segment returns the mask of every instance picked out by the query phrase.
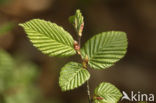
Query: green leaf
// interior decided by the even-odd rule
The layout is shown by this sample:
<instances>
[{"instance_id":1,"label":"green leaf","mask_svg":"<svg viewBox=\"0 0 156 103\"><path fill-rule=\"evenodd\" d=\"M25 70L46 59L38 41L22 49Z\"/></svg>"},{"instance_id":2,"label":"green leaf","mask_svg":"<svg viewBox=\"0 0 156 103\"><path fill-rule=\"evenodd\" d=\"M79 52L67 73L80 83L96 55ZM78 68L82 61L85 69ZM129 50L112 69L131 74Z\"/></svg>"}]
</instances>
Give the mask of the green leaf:
<instances>
[{"instance_id":1,"label":"green leaf","mask_svg":"<svg viewBox=\"0 0 156 103\"><path fill-rule=\"evenodd\" d=\"M40 50L45 54L48 54L50 56L56 56L60 57L65 56L70 56L76 54L76 51L74 49L74 41L71 35L61 27L55 24L56 23L51 23L51 22L38 19L34 19L22 24L18 24L24 28L26 33L27 33L30 40L33 44L36 47Z\"/></svg>"},{"instance_id":2,"label":"green leaf","mask_svg":"<svg viewBox=\"0 0 156 103\"><path fill-rule=\"evenodd\" d=\"M105 32L98 34L94 36L89 40L87 42L81 50L82 57L85 59L87 55L89 61L88 62L89 66L95 69L104 69L110 67L115 63L121 59L122 58L123 58L126 52L127 46L127 40L126 33L118 31L112 31L108 32Z\"/></svg>"},{"instance_id":3,"label":"green leaf","mask_svg":"<svg viewBox=\"0 0 156 103\"><path fill-rule=\"evenodd\" d=\"M70 62L68 63L62 68L60 73L59 84L63 92L64 91L71 90L80 86L86 82L90 77L90 75L88 71L82 67L82 65L78 63L74 62Z\"/></svg>"},{"instance_id":4,"label":"green leaf","mask_svg":"<svg viewBox=\"0 0 156 103\"><path fill-rule=\"evenodd\" d=\"M6 88L7 82L9 79L10 77L11 79L11 75L13 71L14 65L13 59L6 51L2 50L0 50L0 92L3 92Z\"/></svg>"},{"instance_id":5,"label":"green leaf","mask_svg":"<svg viewBox=\"0 0 156 103\"><path fill-rule=\"evenodd\" d=\"M95 95L94 99L95 103L117 103L120 99L122 96L121 92L113 85L109 83L104 82L100 84L95 90Z\"/></svg>"},{"instance_id":6,"label":"green leaf","mask_svg":"<svg viewBox=\"0 0 156 103\"><path fill-rule=\"evenodd\" d=\"M84 23L83 19L84 19L79 9L77 11L76 9L76 14L72 16L69 17L69 22L72 23L76 30L79 36L82 36L83 26L84 28Z\"/></svg>"},{"instance_id":7,"label":"green leaf","mask_svg":"<svg viewBox=\"0 0 156 103\"><path fill-rule=\"evenodd\" d=\"M13 64L14 60L13 62L13 59L10 54L5 51L1 49L0 50L0 70L4 68L8 68L8 69L12 68Z\"/></svg>"},{"instance_id":8,"label":"green leaf","mask_svg":"<svg viewBox=\"0 0 156 103\"><path fill-rule=\"evenodd\" d=\"M8 84L8 88L12 88L18 86L28 86L35 81L36 81L36 80L38 73L37 69L38 69L36 65L30 62L24 62L26 63L21 63L17 65L16 66L13 71L12 74L12 76L9 80L7 86Z\"/></svg>"},{"instance_id":9,"label":"green leaf","mask_svg":"<svg viewBox=\"0 0 156 103\"><path fill-rule=\"evenodd\" d=\"M16 88L12 88L10 89L10 93L7 93L3 94L3 95L5 102L6 103L34 103L37 101L35 100L40 100L41 96L40 96L41 94L39 88L35 87L31 84L29 86L21 87L17 86Z\"/></svg>"}]
</instances>

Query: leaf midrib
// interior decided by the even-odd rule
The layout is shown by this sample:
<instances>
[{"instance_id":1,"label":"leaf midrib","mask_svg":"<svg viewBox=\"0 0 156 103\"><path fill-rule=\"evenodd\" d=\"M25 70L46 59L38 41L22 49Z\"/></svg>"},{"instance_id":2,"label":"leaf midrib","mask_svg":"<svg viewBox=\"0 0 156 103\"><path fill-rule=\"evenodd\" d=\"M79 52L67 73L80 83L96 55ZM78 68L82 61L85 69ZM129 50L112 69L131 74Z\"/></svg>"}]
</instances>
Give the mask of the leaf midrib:
<instances>
[{"instance_id":1,"label":"leaf midrib","mask_svg":"<svg viewBox=\"0 0 156 103\"><path fill-rule=\"evenodd\" d=\"M109 47L111 45L107 45L111 42L113 41L111 40L109 41L108 41L104 44L106 45L104 45L100 48L97 49L95 53L95 50L92 55L91 57L90 55L90 61L93 57L94 59L94 56L98 54L99 50L100 51L105 48ZM103 50L103 51L104 51L105 50Z\"/></svg>"},{"instance_id":2,"label":"leaf midrib","mask_svg":"<svg viewBox=\"0 0 156 103\"><path fill-rule=\"evenodd\" d=\"M45 36L45 37L49 39L49 38L54 41L55 41L59 44L61 44L65 46L70 47L72 49L74 48L70 45L66 44L66 45L63 43L52 38L38 31L34 30L26 25L25 24L25 28L37 33L38 33ZM22 26L24 26L23 23ZM30 36L30 35L29 34L29 36ZM32 41L33 41L33 40L32 39Z\"/></svg>"},{"instance_id":3,"label":"leaf midrib","mask_svg":"<svg viewBox=\"0 0 156 103\"><path fill-rule=\"evenodd\" d=\"M69 81L68 79L68 82L64 85L65 87L70 84L70 83L73 79L74 78L75 78L76 75L82 70L84 69L80 68L81 69L77 70L73 76L73 78L72 77ZM68 85L66 85L66 84L67 84Z\"/></svg>"}]
</instances>

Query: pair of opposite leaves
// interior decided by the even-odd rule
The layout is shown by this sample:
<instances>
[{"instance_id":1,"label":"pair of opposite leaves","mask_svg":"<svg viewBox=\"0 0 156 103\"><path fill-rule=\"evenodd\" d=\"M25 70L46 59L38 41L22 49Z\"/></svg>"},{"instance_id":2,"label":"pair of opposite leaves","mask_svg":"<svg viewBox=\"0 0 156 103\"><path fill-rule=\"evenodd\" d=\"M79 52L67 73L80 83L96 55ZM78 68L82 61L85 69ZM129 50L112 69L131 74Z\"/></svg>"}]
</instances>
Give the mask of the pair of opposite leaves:
<instances>
[{"instance_id":1,"label":"pair of opposite leaves","mask_svg":"<svg viewBox=\"0 0 156 103\"><path fill-rule=\"evenodd\" d=\"M27 22L23 24L20 24L24 29L33 45L36 47L45 54L47 54L50 56L55 56L59 57L70 56L76 54L76 50L74 48L74 41L71 35L61 27L51 22L38 19L34 19L32 20ZM125 55L127 47L127 38L125 33L124 32L116 31L109 31L111 32L106 32L100 33L92 37L91 39L86 42L84 46L80 50L83 59L87 58L88 56L88 64L91 68L96 69L104 69L109 67L119 60ZM90 76L89 72L85 69L83 67L80 63L73 62L69 62L62 68L60 73L59 84L62 90L64 91L71 90L80 86L86 82L90 77ZM115 86L108 83L102 83L96 88L95 93L96 96L104 97L108 97L104 99L102 99L103 103L106 102L115 103L120 99L118 98L122 96L120 92ZM113 98L111 99L109 95L107 94L112 94ZM95 102L98 103L98 101Z\"/></svg>"}]
</instances>

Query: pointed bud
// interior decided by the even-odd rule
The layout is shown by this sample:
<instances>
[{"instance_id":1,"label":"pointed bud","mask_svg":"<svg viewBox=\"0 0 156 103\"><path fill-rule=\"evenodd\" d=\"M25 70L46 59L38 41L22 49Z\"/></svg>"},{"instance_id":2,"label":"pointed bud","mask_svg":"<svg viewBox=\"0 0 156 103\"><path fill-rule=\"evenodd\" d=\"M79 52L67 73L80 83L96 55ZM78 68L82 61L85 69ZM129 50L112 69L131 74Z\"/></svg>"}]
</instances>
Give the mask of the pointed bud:
<instances>
[{"instance_id":1,"label":"pointed bud","mask_svg":"<svg viewBox=\"0 0 156 103\"><path fill-rule=\"evenodd\" d=\"M81 14L80 10L76 10L76 14L70 17L69 18L69 22L73 24L73 25L76 30L76 31L80 37L82 36L82 32L84 27L84 23L82 14Z\"/></svg>"},{"instance_id":2,"label":"pointed bud","mask_svg":"<svg viewBox=\"0 0 156 103\"><path fill-rule=\"evenodd\" d=\"M84 62L88 63L89 59L87 55L86 55L84 59Z\"/></svg>"}]
</instances>

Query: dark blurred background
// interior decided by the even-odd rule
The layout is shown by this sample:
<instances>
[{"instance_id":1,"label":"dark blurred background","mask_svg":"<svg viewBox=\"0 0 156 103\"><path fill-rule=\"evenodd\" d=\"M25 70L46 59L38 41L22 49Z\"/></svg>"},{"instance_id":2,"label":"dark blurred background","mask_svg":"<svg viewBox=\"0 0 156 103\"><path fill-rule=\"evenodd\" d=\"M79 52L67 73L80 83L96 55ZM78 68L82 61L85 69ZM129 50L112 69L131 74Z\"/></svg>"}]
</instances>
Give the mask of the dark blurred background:
<instances>
[{"instance_id":1,"label":"dark blurred background","mask_svg":"<svg viewBox=\"0 0 156 103\"><path fill-rule=\"evenodd\" d=\"M61 58L49 57L43 54L34 47L32 45L26 36L22 28L18 26L18 23L22 23L29 20L34 18L38 18L50 21L62 26L66 30L71 33L74 38L76 37L74 29L68 21L68 17L74 14L76 9L80 9L84 16L85 26L82 39L83 45L89 38L98 33L105 31L115 30L124 31L127 33L129 45L128 46L128 51L126 55L122 60L112 67L106 70L101 71L90 69L91 75L90 83L92 94L94 89L99 83L103 81L110 82L117 86L121 91L125 91L129 93L132 91L141 91L141 93L151 93L156 94L156 29L156 0L0 0L0 27L6 24L10 23L14 25L12 29L4 35L0 36L0 47L4 49L10 53L14 57L18 57L20 56L27 60L32 61L40 67L40 75L38 79L37 86L41 88L42 94L48 99L54 101L48 103L87 103L86 85L72 91L68 92L62 92L58 84L58 80L60 68L70 60L77 61L77 57Z\"/></svg>"}]
</instances>

